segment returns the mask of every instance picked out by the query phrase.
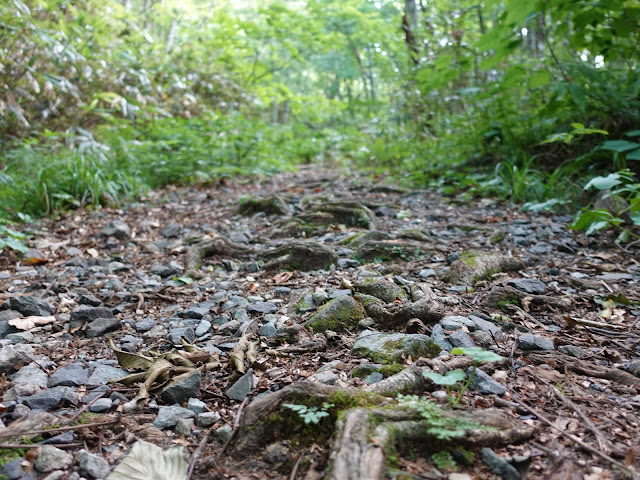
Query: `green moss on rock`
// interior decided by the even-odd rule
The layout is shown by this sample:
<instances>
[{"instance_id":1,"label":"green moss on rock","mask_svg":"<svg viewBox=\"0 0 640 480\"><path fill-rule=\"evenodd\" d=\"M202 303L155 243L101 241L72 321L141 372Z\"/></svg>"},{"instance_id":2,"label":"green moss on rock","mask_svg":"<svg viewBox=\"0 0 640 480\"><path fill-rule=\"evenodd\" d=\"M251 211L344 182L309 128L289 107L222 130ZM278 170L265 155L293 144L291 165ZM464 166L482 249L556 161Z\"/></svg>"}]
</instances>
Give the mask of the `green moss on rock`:
<instances>
[{"instance_id":1,"label":"green moss on rock","mask_svg":"<svg viewBox=\"0 0 640 480\"><path fill-rule=\"evenodd\" d=\"M342 331L353 327L357 325L359 321L365 318L365 312L363 306L350 296L341 296L325 304L307 321L306 326L312 328L314 332L323 332L327 330Z\"/></svg>"},{"instance_id":2,"label":"green moss on rock","mask_svg":"<svg viewBox=\"0 0 640 480\"><path fill-rule=\"evenodd\" d=\"M402 362L403 358L410 356L415 359L421 357L433 358L439 354L442 349L427 336L418 334L409 334L393 333L395 334L382 333L368 330L361 333L352 348L352 353L362 357L367 357L374 361L385 364L396 364Z\"/></svg>"}]
</instances>

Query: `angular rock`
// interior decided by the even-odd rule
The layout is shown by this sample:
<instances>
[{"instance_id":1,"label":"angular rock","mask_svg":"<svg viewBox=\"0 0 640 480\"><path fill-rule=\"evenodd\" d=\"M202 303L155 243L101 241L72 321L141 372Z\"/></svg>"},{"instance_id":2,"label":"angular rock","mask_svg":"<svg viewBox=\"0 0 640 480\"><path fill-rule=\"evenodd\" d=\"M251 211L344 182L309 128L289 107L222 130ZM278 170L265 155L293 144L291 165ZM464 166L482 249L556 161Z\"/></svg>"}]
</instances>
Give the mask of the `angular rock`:
<instances>
[{"instance_id":1,"label":"angular rock","mask_svg":"<svg viewBox=\"0 0 640 480\"><path fill-rule=\"evenodd\" d=\"M83 305L88 305L93 307L97 307L102 306L102 301L98 298L93 295L84 294L83 293L78 300L78 304Z\"/></svg>"},{"instance_id":2,"label":"angular rock","mask_svg":"<svg viewBox=\"0 0 640 480\"><path fill-rule=\"evenodd\" d=\"M500 327L489 321L479 317L475 315L469 315L468 318L474 323L476 328L471 330L477 329L490 335L493 339L498 340L502 339L505 336Z\"/></svg>"},{"instance_id":3,"label":"angular rock","mask_svg":"<svg viewBox=\"0 0 640 480\"><path fill-rule=\"evenodd\" d=\"M105 334L109 332L119 330L122 326L121 321L116 318L98 318L89 324L86 330L86 336L89 338L94 338Z\"/></svg>"},{"instance_id":4,"label":"angular rock","mask_svg":"<svg viewBox=\"0 0 640 480\"><path fill-rule=\"evenodd\" d=\"M268 215L274 214L279 215L283 215L287 213L286 205L283 199L276 195L270 195L270 196L251 198L246 198L240 201L237 212L241 215L246 216L250 216L260 212L263 212Z\"/></svg>"},{"instance_id":5,"label":"angular rock","mask_svg":"<svg viewBox=\"0 0 640 480\"><path fill-rule=\"evenodd\" d=\"M131 236L131 231L129 226L121 220L117 219L111 222L101 231L99 235L103 237L112 237L116 238L120 240L128 240Z\"/></svg>"},{"instance_id":6,"label":"angular rock","mask_svg":"<svg viewBox=\"0 0 640 480\"><path fill-rule=\"evenodd\" d=\"M475 390L482 394L495 394L501 396L506 392L506 388L504 386L497 382L490 376L480 369L476 368L469 386L473 390ZM473 367L470 367L467 371L467 375L471 375L473 371Z\"/></svg>"},{"instance_id":7,"label":"angular rock","mask_svg":"<svg viewBox=\"0 0 640 480\"><path fill-rule=\"evenodd\" d=\"M522 476L515 467L514 467L488 447L482 448L482 460L490 469L494 473L499 476L504 480L522 480Z\"/></svg>"},{"instance_id":8,"label":"angular rock","mask_svg":"<svg viewBox=\"0 0 640 480\"><path fill-rule=\"evenodd\" d=\"M25 316L47 316L55 314L55 308L49 303L43 300L30 296L23 296L10 297L5 303L4 306L9 309L14 310Z\"/></svg>"},{"instance_id":9,"label":"angular rock","mask_svg":"<svg viewBox=\"0 0 640 480\"><path fill-rule=\"evenodd\" d=\"M166 238L177 238L181 235L182 231L182 226L176 223L172 223L161 229L160 229L159 233Z\"/></svg>"},{"instance_id":10,"label":"angular rock","mask_svg":"<svg viewBox=\"0 0 640 480\"><path fill-rule=\"evenodd\" d=\"M366 278L359 281L355 284L355 290L358 292L373 296L387 303L393 302L397 299L403 300L407 298L407 296L403 288L384 278L377 278Z\"/></svg>"},{"instance_id":11,"label":"angular rock","mask_svg":"<svg viewBox=\"0 0 640 480\"><path fill-rule=\"evenodd\" d=\"M460 328L465 327L469 329L475 329L475 323L470 319L464 316L447 316L438 321L444 330L456 330Z\"/></svg>"},{"instance_id":12,"label":"angular rock","mask_svg":"<svg viewBox=\"0 0 640 480\"><path fill-rule=\"evenodd\" d=\"M468 348L476 347L476 345L472 338L466 332L462 331L456 331L450 335L448 339L453 347Z\"/></svg>"},{"instance_id":13,"label":"angular rock","mask_svg":"<svg viewBox=\"0 0 640 480\"><path fill-rule=\"evenodd\" d=\"M32 384L44 388L48 387L49 377L42 369L43 368L34 362L22 367L14 376L12 380L13 384Z\"/></svg>"},{"instance_id":14,"label":"angular rock","mask_svg":"<svg viewBox=\"0 0 640 480\"><path fill-rule=\"evenodd\" d=\"M378 383L384 379L384 375L382 373L378 372L373 372L366 377L365 378L365 382L368 384Z\"/></svg>"},{"instance_id":15,"label":"angular rock","mask_svg":"<svg viewBox=\"0 0 640 480\"><path fill-rule=\"evenodd\" d=\"M190 410L183 408L178 405L173 405L171 406L160 406L159 409L158 415L153 424L153 425L161 430L174 427L179 419L191 418L195 418L195 413Z\"/></svg>"},{"instance_id":16,"label":"angular rock","mask_svg":"<svg viewBox=\"0 0 640 480\"><path fill-rule=\"evenodd\" d=\"M225 392L228 397L241 402L246 398L253 388L253 379L254 381L253 369L250 369Z\"/></svg>"},{"instance_id":17,"label":"angular rock","mask_svg":"<svg viewBox=\"0 0 640 480\"><path fill-rule=\"evenodd\" d=\"M112 310L106 307L95 307L87 305L81 305L73 310L70 316L70 328L73 330L81 327L86 323L88 323L100 318L114 318Z\"/></svg>"},{"instance_id":18,"label":"angular rock","mask_svg":"<svg viewBox=\"0 0 640 480\"><path fill-rule=\"evenodd\" d=\"M31 357L33 354L33 347L26 345L7 345L0 348L0 373L11 373L16 370L16 367L21 364L31 363Z\"/></svg>"},{"instance_id":19,"label":"angular rock","mask_svg":"<svg viewBox=\"0 0 640 480\"><path fill-rule=\"evenodd\" d=\"M112 408L113 404L113 400L109 398L99 398L92 403L89 408L90 412L97 413L103 413L108 411Z\"/></svg>"},{"instance_id":20,"label":"angular rock","mask_svg":"<svg viewBox=\"0 0 640 480\"><path fill-rule=\"evenodd\" d=\"M95 479L106 479L110 472L110 467L107 461L102 457L98 455L90 453L83 449L78 451L77 456L78 464L81 472L90 478Z\"/></svg>"},{"instance_id":21,"label":"angular rock","mask_svg":"<svg viewBox=\"0 0 640 480\"><path fill-rule=\"evenodd\" d=\"M76 405L78 402L78 395L74 388L62 386L59 386L44 390L27 397L21 397L20 400L30 408L34 410L54 411L63 406L68 405Z\"/></svg>"},{"instance_id":22,"label":"angular rock","mask_svg":"<svg viewBox=\"0 0 640 480\"><path fill-rule=\"evenodd\" d=\"M49 377L48 385L49 387L64 386L78 386L85 385L89 377L89 371L81 363L72 363L54 371Z\"/></svg>"},{"instance_id":23,"label":"angular rock","mask_svg":"<svg viewBox=\"0 0 640 480\"><path fill-rule=\"evenodd\" d=\"M187 408L197 414L198 414L202 413L206 411L206 403L196 398L188 398Z\"/></svg>"},{"instance_id":24,"label":"angular rock","mask_svg":"<svg viewBox=\"0 0 640 480\"><path fill-rule=\"evenodd\" d=\"M370 330L365 330L358 337L352 348L352 352L359 356L369 358L377 362L389 364L402 362L404 358L410 356L414 359L421 357L433 358L439 354L442 349L428 336L419 334L383 333Z\"/></svg>"},{"instance_id":25,"label":"angular rock","mask_svg":"<svg viewBox=\"0 0 640 480\"><path fill-rule=\"evenodd\" d=\"M179 315L185 318L201 319L204 315L208 315L210 312L210 308L217 305L217 302L213 301L206 301L195 305L191 306L185 310Z\"/></svg>"},{"instance_id":26,"label":"angular rock","mask_svg":"<svg viewBox=\"0 0 640 480\"><path fill-rule=\"evenodd\" d=\"M250 313L271 314L276 313L279 309L278 305L272 302L265 302L262 301L249 305L246 310Z\"/></svg>"},{"instance_id":27,"label":"angular rock","mask_svg":"<svg viewBox=\"0 0 640 480\"><path fill-rule=\"evenodd\" d=\"M190 435L195 424L194 418L189 418L187 419L181 419L176 423L175 430L177 434L184 435Z\"/></svg>"},{"instance_id":28,"label":"angular rock","mask_svg":"<svg viewBox=\"0 0 640 480\"><path fill-rule=\"evenodd\" d=\"M529 333L518 336L517 341L517 347L523 350L554 350L554 345L552 340L534 335Z\"/></svg>"},{"instance_id":29,"label":"angular rock","mask_svg":"<svg viewBox=\"0 0 640 480\"><path fill-rule=\"evenodd\" d=\"M232 435L233 434L233 430L231 426L227 424L225 424L215 430L215 435L218 440L221 443L226 443Z\"/></svg>"},{"instance_id":30,"label":"angular rock","mask_svg":"<svg viewBox=\"0 0 640 480\"><path fill-rule=\"evenodd\" d=\"M576 346L570 345L562 345L558 347L558 351L567 355L574 356L572 357L578 358L582 358L586 356L586 352L581 348Z\"/></svg>"},{"instance_id":31,"label":"angular rock","mask_svg":"<svg viewBox=\"0 0 640 480\"><path fill-rule=\"evenodd\" d=\"M47 473L56 470L64 470L71 466L73 462L73 455L55 447L50 445L45 445L40 447L40 451L34 463L34 466L36 470L43 473Z\"/></svg>"},{"instance_id":32,"label":"angular rock","mask_svg":"<svg viewBox=\"0 0 640 480\"><path fill-rule=\"evenodd\" d=\"M539 280L530 278L525 278L521 279L514 279L508 282L508 285L526 293L533 294L542 295L547 292L547 288L545 284Z\"/></svg>"},{"instance_id":33,"label":"angular rock","mask_svg":"<svg viewBox=\"0 0 640 480\"><path fill-rule=\"evenodd\" d=\"M327 303L319 309L320 310L306 322L306 326L312 328L314 332L319 333L329 330L339 332L354 327L366 316L364 309L352 296L341 296Z\"/></svg>"},{"instance_id":34,"label":"angular rock","mask_svg":"<svg viewBox=\"0 0 640 480\"><path fill-rule=\"evenodd\" d=\"M188 401L192 397L196 397L199 391L201 379L201 370L196 370L192 372L188 372L173 378L169 384L164 388L160 394L160 398L167 403L174 403L181 404Z\"/></svg>"},{"instance_id":35,"label":"angular rock","mask_svg":"<svg viewBox=\"0 0 640 480\"><path fill-rule=\"evenodd\" d=\"M108 365L97 365L85 383L89 387L94 387L107 384L109 381L122 378L128 375L128 372L121 368Z\"/></svg>"},{"instance_id":36,"label":"angular rock","mask_svg":"<svg viewBox=\"0 0 640 480\"><path fill-rule=\"evenodd\" d=\"M201 428L208 428L212 426L219 421L221 417L220 413L216 412L204 412L197 415L196 424Z\"/></svg>"},{"instance_id":37,"label":"angular rock","mask_svg":"<svg viewBox=\"0 0 640 480\"><path fill-rule=\"evenodd\" d=\"M453 347L451 343L447 339L442 326L440 324L437 324L433 327L430 339L444 350L450 352Z\"/></svg>"}]
</instances>

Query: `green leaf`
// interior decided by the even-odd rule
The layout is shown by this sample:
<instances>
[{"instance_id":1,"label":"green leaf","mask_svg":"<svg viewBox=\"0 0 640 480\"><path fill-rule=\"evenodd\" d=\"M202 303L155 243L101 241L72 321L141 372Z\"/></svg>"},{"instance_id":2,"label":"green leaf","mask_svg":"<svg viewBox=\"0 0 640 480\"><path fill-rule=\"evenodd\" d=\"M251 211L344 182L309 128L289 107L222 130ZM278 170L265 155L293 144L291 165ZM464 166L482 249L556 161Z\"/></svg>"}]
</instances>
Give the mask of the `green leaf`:
<instances>
[{"instance_id":1,"label":"green leaf","mask_svg":"<svg viewBox=\"0 0 640 480\"><path fill-rule=\"evenodd\" d=\"M626 154L626 159L629 160L640 160L640 148Z\"/></svg>"},{"instance_id":2,"label":"green leaf","mask_svg":"<svg viewBox=\"0 0 640 480\"><path fill-rule=\"evenodd\" d=\"M529 87L534 88L545 86L549 84L552 78L551 74L545 70L541 70L536 72L535 72L530 76L528 81Z\"/></svg>"},{"instance_id":3,"label":"green leaf","mask_svg":"<svg viewBox=\"0 0 640 480\"><path fill-rule=\"evenodd\" d=\"M613 187L622 183L621 176L617 173L612 173L605 177L600 176L592 178L589 182L585 185L584 190L589 190L592 186L599 190L607 190Z\"/></svg>"},{"instance_id":4,"label":"green leaf","mask_svg":"<svg viewBox=\"0 0 640 480\"><path fill-rule=\"evenodd\" d=\"M498 361L502 359L502 357L494 352L485 350L480 347L461 348L459 347L451 350L451 355L466 355L472 357L475 362L493 362Z\"/></svg>"},{"instance_id":5,"label":"green leaf","mask_svg":"<svg viewBox=\"0 0 640 480\"><path fill-rule=\"evenodd\" d=\"M633 131L626 132L625 135L631 137L640 136L640 130L631 130Z\"/></svg>"},{"instance_id":6,"label":"green leaf","mask_svg":"<svg viewBox=\"0 0 640 480\"><path fill-rule=\"evenodd\" d=\"M458 369L450 371L443 375L433 372L423 371L423 376L431 380L438 385L443 385L450 386L462 381L466 378L466 374L463 370Z\"/></svg>"},{"instance_id":7,"label":"green leaf","mask_svg":"<svg viewBox=\"0 0 640 480\"><path fill-rule=\"evenodd\" d=\"M633 142L625 140L610 140L604 142L600 147L600 149L605 150L617 152L624 152L626 151L640 148L640 144Z\"/></svg>"},{"instance_id":8,"label":"green leaf","mask_svg":"<svg viewBox=\"0 0 640 480\"><path fill-rule=\"evenodd\" d=\"M609 221L598 221L590 224L585 233L588 236L597 231L599 231L605 228L609 225Z\"/></svg>"},{"instance_id":9,"label":"green leaf","mask_svg":"<svg viewBox=\"0 0 640 480\"><path fill-rule=\"evenodd\" d=\"M631 219L635 226L640 226L640 212L631 215Z\"/></svg>"},{"instance_id":10,"label":"green leaf","mask_svg":"<svg viewBox=\"0 0 640 480\"><path fill-rule=\"evenodd\" d=\"M27 246L23 244L21 240L10 236L5 239L4 243L5 245L10 248L23 254L27 252L28 248Z\"/></svg>"},{"instance_id":11,"label":"green leaf","mask_svg":"<svg viewBox=\"0 0 640 480\"><path fill-rule=\"evenodd\" d=\"M562 204L566 202L556 198L548 200L544 202L527 202L522 205L522 211L528 211L537 212L551 210L554 206Z\"/></svg>"},{"instance_id":12,"label":"green leaf","mask_svg":"<svg viewBox=\"0 0 640 480\"><path fill-rule=\"evenodd\" d=\"M186 285L188 285L192 284L194 280L192 278L188 277L180 277L174 276L173 279L174 280L178 281Z\"/></svg>"}]
</instances>

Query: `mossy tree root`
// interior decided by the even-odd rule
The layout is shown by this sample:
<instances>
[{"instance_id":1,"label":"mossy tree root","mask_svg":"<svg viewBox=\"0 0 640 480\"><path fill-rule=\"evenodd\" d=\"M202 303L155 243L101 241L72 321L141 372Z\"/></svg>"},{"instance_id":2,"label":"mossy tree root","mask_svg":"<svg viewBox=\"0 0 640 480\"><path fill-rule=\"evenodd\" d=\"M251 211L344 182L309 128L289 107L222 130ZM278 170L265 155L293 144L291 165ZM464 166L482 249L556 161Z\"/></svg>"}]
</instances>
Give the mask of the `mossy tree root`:
<instances>
[{"instance_id":1,"label":"mossy tree root","mask_svg":"<svg viewBox=\"0 0 640 480\"><path fill-rule=\"evenodd\" d=\"M445 316L445 308L439 301L426 297L414 302L385 304L381 302L369 301L362 302L368 315L382 328L388 328L392 329L404 326L410 319L417 318L426 323L433 324ZM355 298L359 298L356 294Z\"/></svg>"},{"instance_id":2,"label":"mossy tree root","mask_svg":"<svg viewBox=\"0 0 640 480\"><path fill-rule=\"evenodd\" d=\"M492 308L500 308L504 310L508 310L509 305L514 305L526 308L525 303L529 305L536 306L550 307L565 311L573 308L572 301L567 298L557 298L545 295L541 295L529 294L508 286L495 286L489 293L485 299L485 304Z\"/></svg>"},{"instance_id":3,"label":"mossy tree root","mask_svg":"<svg viewBox=\"0 0 640 480\"><path fill-rule=\"evenodd\" d=\"M254 253L254 249L246 246L237 244L224 237L218 237L201 242L188 249L185 256L185 271L186 275L193 277L198 275L198 271L204 258L208 256L216 255L220 255L237 258L247 256Z\"/></svg>"},{"instance_id":4,"label":"mossy tree root","mask_svg":"<svg viewBox=\"0 0 640 480\"><path fill-rule=\"evenodd\" d=\"M445 280L453 284L472 285L481 280L486 279L492 275L500 272L521 270L526 266L523 260L514 257L503 255L496 255L476 254L470 252L462 255L461 259L453 262L447 275Z\"/></svg>"}]
</instances>

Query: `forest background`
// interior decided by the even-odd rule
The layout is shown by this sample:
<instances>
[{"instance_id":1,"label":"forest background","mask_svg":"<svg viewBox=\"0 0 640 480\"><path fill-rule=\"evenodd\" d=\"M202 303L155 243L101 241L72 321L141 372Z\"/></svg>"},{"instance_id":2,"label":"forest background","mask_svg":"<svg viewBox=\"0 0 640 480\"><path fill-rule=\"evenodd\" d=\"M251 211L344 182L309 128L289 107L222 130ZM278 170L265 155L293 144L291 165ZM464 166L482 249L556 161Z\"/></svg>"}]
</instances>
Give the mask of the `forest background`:
<instances>
[{"instance_id":1,"label":"forest background","mask_svg":"<svg viewBox=\"0 0 640 480\"><path fill-rule=\"evenodd\" d=\"M85 206L116 206L164 185L213 184L228 176L271 173L310 162L359 168L420 188L432 188L465 201L475 197L497 196L533 211L567 212L574 215L573 227L591 234L608 229L618 243L637 241L640 222L640 1L618 0L432 0L276 0L254 1L204 0L4 0L0 6L0 248L24 249L28 224L38 217Z\"/></svg>"}]
</instances>

